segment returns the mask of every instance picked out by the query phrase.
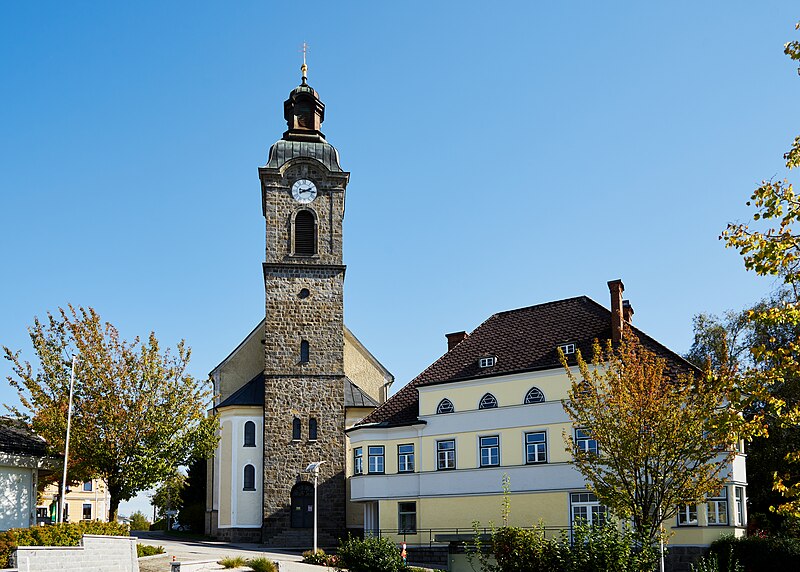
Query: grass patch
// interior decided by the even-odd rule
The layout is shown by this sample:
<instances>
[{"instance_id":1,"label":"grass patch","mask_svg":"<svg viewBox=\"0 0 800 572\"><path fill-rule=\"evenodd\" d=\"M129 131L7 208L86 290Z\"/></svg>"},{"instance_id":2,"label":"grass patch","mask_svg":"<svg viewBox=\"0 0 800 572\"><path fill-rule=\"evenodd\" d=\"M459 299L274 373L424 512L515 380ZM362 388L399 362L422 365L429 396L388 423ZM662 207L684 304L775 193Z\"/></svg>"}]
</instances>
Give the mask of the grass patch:
<instances>
[{"instance_id":1,"label":"grass patch","mask_svg":"<svg viewBox=\"0 0 800 572\"><path fill-rule=\"evenodd\" d=\"M164 547L160 546L154 546L142 544L137 544L137 557L151 556L165 553Z\"/></svg>"},{"instance_id":2,"label":"grass patch","mask_svg":"<svg viewBox=\"0 0 800 572\"><path fill-rule=\"evenodd\" d=\"M244 567L247 563L245 559L239 555L235 557L226 557L217 562L227 569L231 568L235 568Z\"/></svg>"},{"instance_id":3,"label":"grass patch","mask_svg":"<svg viewBox=\"0 0 800 572\"><path fill-rule=\"evenodd\" d=\"M276 564L272 561L267 558L263 557L258 557L247 561L246 565L250 567L254 572L277 572L278 568Z\"/></svg>"}]
</instances>

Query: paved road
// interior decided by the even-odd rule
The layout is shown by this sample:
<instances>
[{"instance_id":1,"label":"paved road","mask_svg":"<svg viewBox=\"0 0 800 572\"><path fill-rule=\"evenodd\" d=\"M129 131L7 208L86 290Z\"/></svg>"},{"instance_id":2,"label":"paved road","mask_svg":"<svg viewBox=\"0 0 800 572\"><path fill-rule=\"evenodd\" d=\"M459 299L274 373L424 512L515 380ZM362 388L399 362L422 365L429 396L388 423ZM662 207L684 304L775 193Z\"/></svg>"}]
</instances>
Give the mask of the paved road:
<instances>
[{"instance_id":1,"label":"paved road","mask_svg":"<svg viewBox=\"0 0 800 572\"><path fill-rule=\"evenodd\" d=\"M134 531L130 534L139 538L139 543L157 546L163 546L167 553L167 557L140 561L140 572L169 572L172 559L182 562L191 562L207 560L217 561L222 558L240 556L246 559L257 557L266 557L283 564L281 568L282 572L299 572L306 569L316 572L323 572L323 568L298 564L302 557L296 552L284 552L268 551L258 544L235 544L213 541L187 540L164 536L161 532ZM199 568L199 570L220 570L220 566L210 563Z\"/></svg>"}]
</instances>

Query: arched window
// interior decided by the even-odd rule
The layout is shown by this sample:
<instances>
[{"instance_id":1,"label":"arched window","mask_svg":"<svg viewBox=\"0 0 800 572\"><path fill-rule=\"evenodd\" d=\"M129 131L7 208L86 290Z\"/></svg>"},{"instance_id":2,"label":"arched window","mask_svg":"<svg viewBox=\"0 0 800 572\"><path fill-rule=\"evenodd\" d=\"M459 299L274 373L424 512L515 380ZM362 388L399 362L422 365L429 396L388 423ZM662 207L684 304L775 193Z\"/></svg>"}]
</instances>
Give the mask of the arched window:
<instances>
[{"instance_id":1,"label":"arched window","mask_svg":"<svg viewBox=\"0 0 800 572\"><path fill-rule=\"evenodd\" d=\"M308 363L310 358L310 348L308 340L302 340L300 346L300 363Z\"/></svg>"},{"instance_id":2,"label":"arched window","mask_svg":"<svg viewBox=\"0 0 800 572\"><path fill-rule=\"evenodd\" d=\"M525 397L524 404L532 404L544 402L545 398L541 390L536 387L532 387L527 393Z\"/></svg>"},{"instance_id":3,"label":"arched window","mask_svg":"<svg viewBox=\"0 0 800 572\"><path fill-rule=\"evenodd\" d=\"M454 412L454 407L452 403L449 399L445 398L439 404L436 411L437 414L445 414Z\"/></svg>"},{"instance_id":4,"label":"arched window","mask_svg":"<svg viewBox=\"0 0 800 572\"><path fill-rule=\"evenodd\" d=\"M294 224L294 254L304 256L312 256L316 254L316 223L315 218L311 211L307 210L301 210L296 214Z\"/></svg>"},{"instance_id":5,"label":"arched window","mask_svg":"<svg viewBox=\"0 0 800 572\"><path fill-rule=\"evenodd\" d=\"M309 440L313 441L317 440L317 422L316 418L309 418Z\"/></svg>"},{"instance_id":6,"label":"arched window","mask_svg":"<svg viewBox=\"0 0 800 572\"><path fill-rule=\"evenodd\" d=\"M479 409L484 409L497 408L498 404L497 400L493 394L487 392L481 399L479 405Z\"/></svg>"},{"instance_id":7,"label":"arched window","mask_svg":"<svg viewBox=\"0 0 800 572\"><path fill-rule=\"evenodd\" d=\"M255 482L255 467L249 464L245 465L243 473L243 491L256 491Z\"/></svg>"},{"instance_id":8,"label":"arched window","mask_svg":"<svg viewBox=\"0 0 800 572\"><path fill-rule=\"evenodd\" d=\"M256 445L255 439L256 427L255 423L252 421L247 421L244 426L244 447L255 447Z\"/></svg>"},{"instance_id":9,"label":"arched window","mask_svg":"<svg viewBox=\"0 0 800 572\"><path fill-rule=\"evenodd\" d=\"M293 487L291 491L291 528L312 528L313 524L313 516L314 494L313 486L307 482L300 482Z\"/></svg>"},{"instance_id":10,"label":"arched window","mask_svg":"<svg viewBox=\"0 0 800 572\"><path fill-rule=\"evenodd\" d=\"M301 440L301 422L299 418L295 417L292 424L292 440Z\"/></svg>"}]
</instances>

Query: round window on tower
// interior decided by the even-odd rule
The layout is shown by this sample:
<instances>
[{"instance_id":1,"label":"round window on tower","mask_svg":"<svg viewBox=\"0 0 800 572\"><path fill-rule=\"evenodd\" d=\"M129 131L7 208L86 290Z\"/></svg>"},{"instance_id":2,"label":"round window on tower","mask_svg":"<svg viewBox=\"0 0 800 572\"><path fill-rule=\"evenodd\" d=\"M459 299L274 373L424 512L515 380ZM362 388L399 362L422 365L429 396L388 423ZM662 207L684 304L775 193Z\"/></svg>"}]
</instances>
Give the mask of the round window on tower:
<instances>
[{"instance_id":1,"label":"round window on tower","mask_svg":"<svg viewBox=\"0 0 800 572\"><path fill-rule=\"evenodd\" d=\"M306 288L304 288L299 291L298 296L300 299L304 299L309 297L310 295L310 291Z\"/></svg>"}]
</instances>

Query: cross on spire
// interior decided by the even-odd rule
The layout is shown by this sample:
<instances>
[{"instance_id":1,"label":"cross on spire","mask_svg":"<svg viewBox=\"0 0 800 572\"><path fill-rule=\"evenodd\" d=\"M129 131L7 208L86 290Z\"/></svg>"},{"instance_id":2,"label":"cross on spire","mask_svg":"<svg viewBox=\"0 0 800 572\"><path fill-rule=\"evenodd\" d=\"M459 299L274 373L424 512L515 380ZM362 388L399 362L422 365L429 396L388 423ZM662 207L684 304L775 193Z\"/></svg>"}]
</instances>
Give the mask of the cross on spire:
<instances>
[{"instance_id":1,"label":"cross on spire","mask_svg":"<svg viewBox=\"0 0 800 572\"><path fill-rule=\"evenodd\" d=\"M306 59L308 51L309 46L308 46L307 42L303 42L302 49L303 59L303 63L301 67L302 79L302 85L306 85L307 75L307 66Z\"/></svg>"}]
</instances>

